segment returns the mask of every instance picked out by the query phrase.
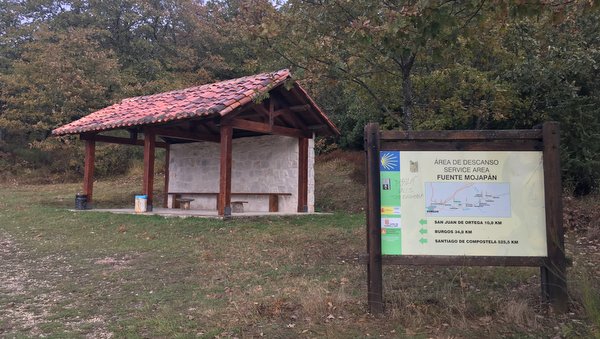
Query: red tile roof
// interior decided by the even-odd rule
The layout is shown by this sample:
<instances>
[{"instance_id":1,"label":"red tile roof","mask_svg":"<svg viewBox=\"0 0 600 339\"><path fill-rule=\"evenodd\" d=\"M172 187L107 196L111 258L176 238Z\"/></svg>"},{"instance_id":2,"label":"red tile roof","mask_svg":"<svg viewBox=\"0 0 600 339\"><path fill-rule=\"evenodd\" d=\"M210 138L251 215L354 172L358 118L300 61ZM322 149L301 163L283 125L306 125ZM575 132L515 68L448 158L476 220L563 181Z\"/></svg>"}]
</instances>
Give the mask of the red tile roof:
<instances>
[{"instance_id":1,"label":"red tile roof","mask_svg":"<svg viewBox=\"0 0 600 339\"><path fill-rule=\"evenodd\" d=\"M290 71L285 69L276 72L259 74L185 89L150 95L125 99L121 102L92 113L80 119L53 130L53 135L62 135L89 132L97 132L105 130L158 123L217 114L224 116L238 107L250 103L254 98L267 92L291 77ZM315 104L311 101L314 108L330 123L330 122Z\"/></svg>"}]
</instances>

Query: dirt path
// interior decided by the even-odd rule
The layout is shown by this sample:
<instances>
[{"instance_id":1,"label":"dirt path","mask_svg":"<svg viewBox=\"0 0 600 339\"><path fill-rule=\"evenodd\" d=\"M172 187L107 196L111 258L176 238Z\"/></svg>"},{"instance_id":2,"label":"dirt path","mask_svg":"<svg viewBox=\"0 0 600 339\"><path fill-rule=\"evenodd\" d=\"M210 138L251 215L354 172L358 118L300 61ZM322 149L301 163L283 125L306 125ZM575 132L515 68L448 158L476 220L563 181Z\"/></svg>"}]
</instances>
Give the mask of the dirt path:
<instances>
[{"instance_id":1,"label":"dirt path","mask_svg":"<svg viewBox=\"0 0 600 339\"><path fill-rule=\"evenodd\" d=\"M48 308L52 306L51 300L56 299L56 295L49 295L40 291L47 291L50 287L46 281L42 281L30 278L30 269L28 260L24 251L20 250L15 242L11 237L4 233L0 235L0 284L1 300L3 305L0 309L0 318L5 321L0 329L0 335L9 334L11 329L27 330L32 335L42 335L39 325L44 322L48 314Z\"/></svg>"},{"instance_id":2,"label":"dirt path","mask_svg":"<svg viewBox=\"0 0 600 339\"><path fill-rule=\"evenodd\" d=\"M103 319L99 317L66 323L58 322L52 320L53 313L60 312L70 307L66 296L61 294L56 286L57 282L63 279L68 279L73 272L65 257L54 255L39 257L22 249L16 241L9 235L5 233L0 233L0 337L7 336L16 333L22 334L26 333L32 336L42 336L45 328L63 327L67 330L77 332L89 338L111 338L113 334L106 330ZM91 332L82 331L83 326L93 324Z\"/></svg>"}]
</instances>

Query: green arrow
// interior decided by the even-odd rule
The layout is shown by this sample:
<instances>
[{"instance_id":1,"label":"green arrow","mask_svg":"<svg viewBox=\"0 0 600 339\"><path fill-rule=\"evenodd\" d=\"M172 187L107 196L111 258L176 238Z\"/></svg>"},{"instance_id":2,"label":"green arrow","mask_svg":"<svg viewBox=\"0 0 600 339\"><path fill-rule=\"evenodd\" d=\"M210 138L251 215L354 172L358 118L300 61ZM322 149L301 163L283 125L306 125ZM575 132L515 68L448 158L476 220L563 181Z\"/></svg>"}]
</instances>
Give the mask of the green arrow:
<instances>
[{"instance_id":1,"label":"green arrow","mask_svg":"<svg viewBox=\"0 0 600 339\"><path fill-rule=\"evenodd\" d=\"M427 220L423 219L422 219L418 222L422 225L423 225L427 224Z\"/></svg>"},{"instance_id":2,"label":"green arrow","mask_svg":"<svg viewBox=\"0 0 600 339\"><path fill-rule=\"evenodd\" d=\"M427 239L423 238L422 238L418 241L422 244L424 244L428 242Z\"/></svg>"},{"instance_id":3,"label":"green arrow","mask_svg":"<svg viewBox=\"0 0 600 339\"><path fill-rule=\"evenodd\" d=\"M422 234L425 234L429 232L427 231L429 230L422 228L418 231Z\"/></svg>"}]
</instances>

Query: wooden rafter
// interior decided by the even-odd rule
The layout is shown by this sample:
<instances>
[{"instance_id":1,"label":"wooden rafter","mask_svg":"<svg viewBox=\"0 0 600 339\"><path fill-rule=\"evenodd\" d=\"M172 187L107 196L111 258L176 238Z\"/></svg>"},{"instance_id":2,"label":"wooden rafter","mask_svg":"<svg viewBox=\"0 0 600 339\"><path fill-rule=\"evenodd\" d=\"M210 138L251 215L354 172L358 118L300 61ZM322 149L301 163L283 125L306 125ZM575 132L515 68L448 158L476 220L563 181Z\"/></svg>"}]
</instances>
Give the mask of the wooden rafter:
<instances>
[{"instance_id":1,"label":"wooden rafter","mask_svg":"<svg viewBox=\"0 0 600 339\"><path fill-rule=\"evenodd\" d=\"M160 128L149 128L148 130L153 132L156 135L164 137L194 141L200 141L219 142L220 140L218 136L210 134L199 134L181 130Z\"/></svg>"},{"instance_id":2,"label":"wooden rafter","mask_svg":"<svg viewBox=\"0 0 600 339\"><path fill-rule=\"evenodd\" d=\"M292 112L287 105L281 102L281 100L277 99L273 96L277 103L278 109L274 111L273 116L284 124L295 128L306 129L304 123L298 118L296 113Z\"/></svg>"},{"instance_id":3,"label":"wooden rafter","mask_svg":"<svg viewBox=\"0 0 600 339\"><path fill-rule=\"evenodd\" d=\"M192 132L200 134L217 135L217 134L213 132L204 124L200 121L192 121L190 124L190 128Z\"/></svg>"},{"instance_id":4,"label":"wooden rafter","mask_svg":"<svg viewBox=\"0 0 600 339\"><path fill-rule=\"evenodd\" d=\"M287 121L292 121L286 123L291 125L295 128L303 128L305 125L305 123L297 117L297 115L287 108L284 108L277 110L278 114L272 114L280 119L285 116ZM259 112L266 116L271 116L268 110L261 106L257 105L253 108Z\"/></svg>"},{"instance_id":5,"label":"wooden rafter","mask_svg":"<svg viewBox=\"0 0 600 339\"><path fill-rule=\"evenodd\" d=\"M96 134L81 134L80 137L81 140L92 140L96 142L103 142L108 143L129 145L133 145L144 146L144 140L140 140L128 138L108 136ZM154 147L164 148L168 145L163 142L156 142Z\"/></svg>"},{"instance_id":6,"label":"wooden rafter","mask_svg":"<svg viewBox=\"0 0 600 339\"><path fill-rule=\"evenodd\" d=\"M299 102L304 102L290 91L282 89L278 92L282 95L280 96L285 100L286 106L282 109L287 110L281 113L287 113L286 116L291 117L296 120L296 122L301 124L302 126L306 126L312 124L306 120L307 114L295 114L300 112L311 113L310 105L295 104ZM295 107L296 112L291 111L290 107ZM306 108L307 105L309 109L300 111L301 108Z\"/></svg>"},{"instance_id":7,"label":"wooden rafter","mask_svg":"<svg viewBox=\"0 0 600 339\"><path fill-rule=\"evenodd\" d=\"M262 123L248 120L238 119L225 120L227 121L222 122L222 126L230 126L237 129L262 133L280 135L298 138L308 138L313 137L311 133L298 129L274 125L272 126L267 123Z\"/></svg>"},{"instance_id":8,"label":"wooden rafter","mask_svg":"<svg viewBox=\"0 0 600 339\"><path fill-rule=\"evenodd\" d=\"M210 133L218 135L220 134L220 130L218 126L218 122L214 120L208 120L210 121L205 121L203 124Z\"/></svg>"},{"instance_id":9,"label":"wooden rafter","mask_svg":"<svg viewBox=\"0 0 600 339\"><path fill-rule=\"evenodd\" d=\"M268 101L269 107L268 109L269 125L273 126L274 124L274 100L270 98Z\"/></svg>"},{"instance_id":10,"label":"wooden rafter","mask_svg":"<svg viewBox=\"0 0 600 339\"><path fill-rule=\"evenodd\" d=\"M306 125L298 116L298 115L294 113L288 109L283 109L284 113L283 114L279 116L282 120L286 121L287 124L291 124L291 125L305 129Z\"/></svg>"},{"instance_id":11,"label":"wooden rafter","mask_svg":"<svg viewBox=\"0 0 600 339\"><path fill-rule=\"evenodd\" d=\"M288 109L293 112L303 112L307 111L311 109L311 106L307 104L303 105L301 105L289 106Z\"/></svg>"}]
</instances>

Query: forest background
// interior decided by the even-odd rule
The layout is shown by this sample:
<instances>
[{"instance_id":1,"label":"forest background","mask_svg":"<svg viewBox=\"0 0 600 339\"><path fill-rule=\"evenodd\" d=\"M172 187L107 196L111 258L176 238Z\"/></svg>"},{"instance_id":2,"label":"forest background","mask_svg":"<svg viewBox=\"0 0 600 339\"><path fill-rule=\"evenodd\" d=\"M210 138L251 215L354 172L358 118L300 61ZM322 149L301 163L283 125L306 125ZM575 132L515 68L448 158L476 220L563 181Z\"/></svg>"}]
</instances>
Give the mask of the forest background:
<instances>
[{"instance_id":1,"label":"forest background","mask_svg":"<svg viewBox=\"0 0 600 339\"><path fill-rule=\"evenodd\" d=\"M563 181L570 194L585 195L595 191L600 181L600 15L598 1L493 1L294 0L279 2L260 0L204 1L182 0L101 1L97 0L3 0L0 5L0 180L52 181L79 178L83 167L82 149L76 137L50 138L52 129L128 97L145 95L288 67L341 130L341 137L317 140L317 151L324 154L337 149L361 149L363 125L373 120L387 129L423 130L442 129L528 129L550 119L561 123ZM141 157L138 148L109 145L100 148L96 172L101 178L126 172L132 159Z\"/></svg>"}]
</instances>

